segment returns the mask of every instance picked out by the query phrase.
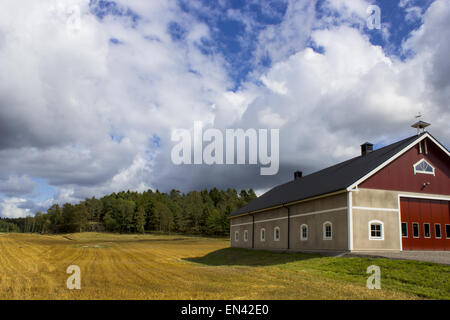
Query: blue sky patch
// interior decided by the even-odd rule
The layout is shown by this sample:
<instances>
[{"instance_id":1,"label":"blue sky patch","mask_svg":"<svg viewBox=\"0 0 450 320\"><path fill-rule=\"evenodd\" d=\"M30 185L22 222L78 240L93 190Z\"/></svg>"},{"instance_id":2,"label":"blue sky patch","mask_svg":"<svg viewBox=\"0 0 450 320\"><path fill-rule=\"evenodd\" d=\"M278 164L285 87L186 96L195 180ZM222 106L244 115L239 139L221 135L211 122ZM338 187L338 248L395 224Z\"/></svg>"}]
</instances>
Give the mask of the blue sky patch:
<instances>
[{"instance_id":1,"label":"blue sky patch","mask_svg":"<svg viewBox=\"0 0 450 320\"><path fill-rule=\"evenodd\" d=\"M97 16L101 20L110 15L112 16L127 17L131 20L133 24L137 23L139 19L139 15L128 8L121 7L117 3L113 1L97 0L90 0L89 5L91 13Z\"/></svg>"},{"instance_id":2,"label":"blue sky patch","mask_svg":"<svg viewBox=\"0 0 450 320\"><path fill-rule=\"evenodd\" d=\"M167 27L168 31L171 36L172 40L180 40L184 39L186 32L186 31L179 23L175 22L170 22Z\"/></svg>"},{"instance_id":3,"label":"blue sky patch","mask_svg":"<svg viewBox=\"0 0 450 320\"><path fill-rule=\"evenodd\" d=\"M53 187L49 185L45 179L39 178L33 178L32 180L38 183L38 185L35 189L35 193L37 195L32 199L38 202L42 202L48 199L51 199L57 192L57 190Z\"/></svg>"}]
</instances>

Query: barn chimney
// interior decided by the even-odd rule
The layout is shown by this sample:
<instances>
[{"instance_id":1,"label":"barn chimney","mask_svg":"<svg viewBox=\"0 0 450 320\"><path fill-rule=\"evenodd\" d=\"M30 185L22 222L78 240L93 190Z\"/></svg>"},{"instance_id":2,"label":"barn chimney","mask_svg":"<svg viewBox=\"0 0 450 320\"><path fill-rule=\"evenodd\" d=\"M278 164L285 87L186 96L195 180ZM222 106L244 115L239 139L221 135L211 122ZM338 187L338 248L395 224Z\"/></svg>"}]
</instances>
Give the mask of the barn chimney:
<instances>
[{"instance_id":1,"label":"barn chimney","mask_svg":"<svg viewBox=\"0 0 450 320\"><path fill-rule=\"evenodd\" d=\"M369 153L373 151L373 144L372 144L368 142L367 142L361 145L361 155L364 156Z\"/></svg>"},{"instance_id":2,"label":"barn chimney","mask_svg":"<svg viewBox=\"0 0 450 320\"><path fill-rule=\"evenodd\" d=\"M294 174L294 180L297 180L301 178L302 176L302 171L295 171Z\"/></svg>"}]
</instances>

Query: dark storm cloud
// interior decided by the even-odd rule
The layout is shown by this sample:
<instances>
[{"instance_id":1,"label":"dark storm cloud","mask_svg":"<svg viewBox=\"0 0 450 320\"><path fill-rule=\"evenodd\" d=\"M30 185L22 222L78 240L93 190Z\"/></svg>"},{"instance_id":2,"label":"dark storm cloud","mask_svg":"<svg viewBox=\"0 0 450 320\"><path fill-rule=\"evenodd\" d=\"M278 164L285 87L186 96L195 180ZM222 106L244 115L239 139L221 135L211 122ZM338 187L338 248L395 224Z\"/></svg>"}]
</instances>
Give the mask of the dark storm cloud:
<instances>
[{"instance_id":1,"label":"dark storm cloud","mask_svg":"<svg viewBox=\"0 0 450 320\"><path fill-rule=\"evenodd\" d=\"M32 176L45 178L50 185L58 186L65 185L94 186L105 182L120 171L128 167L133 161L133 154L129 148L114 143L104 146L92 146L91 148L82 150L76 147L71 146L63 148L51 148L42 150L35 148L31 149L27 148L0 151L0 155L2 166L0 169L0 175L7 175L12 169L16 172L26 172Z\"/></svg>"},{"instance_id":2,"label":"dark storm cloud","mask_svg":"<svg viewBox=\"0 0 450 320\"><path fill-rule=\"evenodd\" d=\"M283 165L277 174L272 176L264 176L260 175L260 168L256 165L211 165L213 166L201 165L197 166L193 165L169 166L168 171L156 176L156 180L155 187L162 191L169 191L174 188L184 192L195 190L210 189L216 187L219 189L236 188L237 190L253 188L255 190L263 191L271 188L276 185L292 180L294 171L298 170L301 166L293 166ZM308 173L313 170L307 170Z\"/></svg>"}]
</instances>

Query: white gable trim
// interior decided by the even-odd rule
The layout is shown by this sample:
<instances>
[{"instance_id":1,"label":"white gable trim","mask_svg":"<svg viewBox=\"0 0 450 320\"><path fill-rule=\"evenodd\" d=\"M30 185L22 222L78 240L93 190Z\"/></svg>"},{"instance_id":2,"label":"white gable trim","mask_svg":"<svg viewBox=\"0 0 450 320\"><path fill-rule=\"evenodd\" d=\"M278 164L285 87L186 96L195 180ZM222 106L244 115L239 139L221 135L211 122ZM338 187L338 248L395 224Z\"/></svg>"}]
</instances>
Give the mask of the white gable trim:
<instances>
[{"instance_id":1,"label":"white gable trim","mask_svg":"<svg viewBox=\"0 0 450 320\"><path fill-rule=\"evenodd\" d=\"M424 136L426 136L432 141L442 150L448 155L446 156L450 156L450 152L435 139L429 134L427 132L426 135Z\"/></svg>"},{"instance_id":2,"label":"white gable trim","mask_svg":"<svg viewBox=\"0 0 450 320\"><path fill-rule=\"evenodd\" d=\"M364 176L352 184L348 187L347 186L347 191L349 191L357 186L364 181L398 158L405 153L411 148L426 138L428 138L432 141L440 148L450 157L450 152L445 148L427 132L423 135L423 136L413 142L386 161Z\"/></svg>"}]
</instances>

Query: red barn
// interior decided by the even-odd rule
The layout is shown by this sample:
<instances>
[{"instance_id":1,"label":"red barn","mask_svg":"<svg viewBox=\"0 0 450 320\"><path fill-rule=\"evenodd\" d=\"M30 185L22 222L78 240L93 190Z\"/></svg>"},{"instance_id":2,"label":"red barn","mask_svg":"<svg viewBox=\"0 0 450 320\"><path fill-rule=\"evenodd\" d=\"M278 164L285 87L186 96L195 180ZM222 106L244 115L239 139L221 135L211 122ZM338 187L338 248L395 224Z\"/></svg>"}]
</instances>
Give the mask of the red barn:
<instances>
[{"instance_id":1,"label":"red barn","mask_svg":"<svg viewBox=\"0 0 450 320\"><path fill-rule=\"evenodd\" d=\"M252 202L231 214L231 245L237 247L307 251L337 250L342 251L391 250L450 250L450 153L443 145L424 129L428 124L421 121L413 126L423 131L416 135L376 150L371 143L361 144L361 155L357 157L303 177L298 171L293 181L275 187Z\"/></svg>"}]
</instances>

